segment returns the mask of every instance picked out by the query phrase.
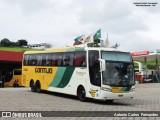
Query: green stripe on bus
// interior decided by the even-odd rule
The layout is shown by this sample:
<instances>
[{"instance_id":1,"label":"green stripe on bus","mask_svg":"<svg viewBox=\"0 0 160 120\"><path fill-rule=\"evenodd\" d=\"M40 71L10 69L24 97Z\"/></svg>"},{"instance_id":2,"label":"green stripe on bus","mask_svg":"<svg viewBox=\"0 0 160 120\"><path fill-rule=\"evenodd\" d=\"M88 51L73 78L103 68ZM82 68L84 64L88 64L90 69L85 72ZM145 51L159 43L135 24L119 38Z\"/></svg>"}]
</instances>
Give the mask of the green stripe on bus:
<instances>
[{"instance_id":1,"label":"green stripe on bus","mask_svg":"<svg viewBox=\"0 0 160 120\"><path fill-rule=\"evenodd\" d=\"M60 84L61 80L64 75L64 73L66 69L66 67L59 67L56 72L55 76L51 84L49 85L55 87L56 87Z\"/></svg>"},{"instance_id":2,"label":"green stripe on bus","mask_svg":"<svg viewBox=\"0 0 160 120\"><path fill-rule=\"evenodd\" d=\"M62 80L61 80L59 85L56 87L60 88L63 88L68 85L69 82L75 69L75 67L67 67L63 75Z\"/></svg>"}]
</instances>

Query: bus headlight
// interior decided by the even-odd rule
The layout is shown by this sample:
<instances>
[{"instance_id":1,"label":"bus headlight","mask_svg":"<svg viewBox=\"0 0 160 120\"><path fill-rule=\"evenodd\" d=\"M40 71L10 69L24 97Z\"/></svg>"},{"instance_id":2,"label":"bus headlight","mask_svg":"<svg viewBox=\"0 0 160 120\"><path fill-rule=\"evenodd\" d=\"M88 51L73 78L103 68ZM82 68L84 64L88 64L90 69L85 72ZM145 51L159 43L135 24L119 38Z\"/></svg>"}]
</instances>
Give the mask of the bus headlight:
<instances>
[{"instance_id":1,"label":"bus headlight","mask_svg":"<svg viewBox=\"0 0 160 120\"><path fill-rule=\"evenodd\" d=\"M113 91L109 88L102 87L101 89L105 91L111 92Z\"/></svg>"},{"instance_id":2,"label":"bus headlight","mask_svg":"<svg viewBox=\"0 0 160 120\"><path fill-rule=\"evenodd\" d=\"M133 88L129 91L131 92L135 91L135 88Z\"/></svg>"}]
</instances>

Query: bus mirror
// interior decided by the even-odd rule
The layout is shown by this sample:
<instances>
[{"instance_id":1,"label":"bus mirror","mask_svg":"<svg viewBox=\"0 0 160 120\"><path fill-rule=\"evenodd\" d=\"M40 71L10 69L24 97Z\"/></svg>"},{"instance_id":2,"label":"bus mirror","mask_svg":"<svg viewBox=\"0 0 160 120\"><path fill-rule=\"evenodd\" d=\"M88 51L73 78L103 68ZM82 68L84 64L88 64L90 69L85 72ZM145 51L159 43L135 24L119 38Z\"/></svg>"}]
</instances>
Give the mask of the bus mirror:
<instances>
[{"instance_id":1,"label":"bus mirror","mask_svg":"<svg viewBox=\"0 0 160 120\"><path fill-rule=\"evenodd\" d=\"M107 70L106 69L105 60L103 59L99 59L100 63L100 72Z\"/></svg>"}]
</instances>

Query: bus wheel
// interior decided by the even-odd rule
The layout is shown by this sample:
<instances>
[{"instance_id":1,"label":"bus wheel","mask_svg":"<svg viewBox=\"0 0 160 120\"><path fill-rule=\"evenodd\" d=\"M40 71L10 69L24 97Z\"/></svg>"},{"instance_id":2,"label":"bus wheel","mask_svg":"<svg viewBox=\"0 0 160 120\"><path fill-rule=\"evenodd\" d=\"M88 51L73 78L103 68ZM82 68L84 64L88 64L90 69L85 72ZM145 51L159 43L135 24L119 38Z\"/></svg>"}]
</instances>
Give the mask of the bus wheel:
<instances>
[{"instance_id":1,"label":"bus wheel","mask_svg":"<svg viewBox=\"0 0 160 120\"><path fill-rule=\"evenodd\" d=\"M35 88L34 81L31 81L30 83L31 91L34 92L35 92Z\"/></svg>"},{"instance_id":2,"label":"bus wheel","mask_svg":"<svg viewBox=\"0 0 160 120\"><path fill-rule=\"evenodd\" d=\"M39 81L37 81L36 84L35 88L36 92L40 93L41 91L41 85Z\"/></svg>"},{"instance_id":3,"label":"bus wheel","mask_svg":"<svg viewBox=\"0 0 160 120\"><path fill-rule=\"evenodd\" d=\"M86 100L86 94L85 90L83 86L79 86L77 91L77 95L80 101L85 102Z\"/></svg>"}]
</instances>

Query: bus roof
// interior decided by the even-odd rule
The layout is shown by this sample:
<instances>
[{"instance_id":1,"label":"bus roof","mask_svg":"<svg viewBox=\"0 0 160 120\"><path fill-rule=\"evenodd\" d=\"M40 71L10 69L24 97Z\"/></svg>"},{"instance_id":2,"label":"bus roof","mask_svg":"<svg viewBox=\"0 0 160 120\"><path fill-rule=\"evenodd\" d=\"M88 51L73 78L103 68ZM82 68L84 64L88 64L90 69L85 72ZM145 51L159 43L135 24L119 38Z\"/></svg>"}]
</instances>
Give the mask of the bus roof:
<instances>
[{"instance_id":1,"label":"bus roof","mask_svg":"<svg viewBox=\"0 0 160 120\"><path fill-rule=\"evenodd\" d=\"M118 51L116 52L120 51L118 52L122 51L114 48L110 48L98 47L81 47L77 46L79 47L75 46L70 46L72 47L59 48L55 48L47 49L43 51L27 51L23 54L33 54L42 53L46 53L61 52L65 52L78 51L82 51L93 50L108 51Z\"/></svg>"}]
</instances>

